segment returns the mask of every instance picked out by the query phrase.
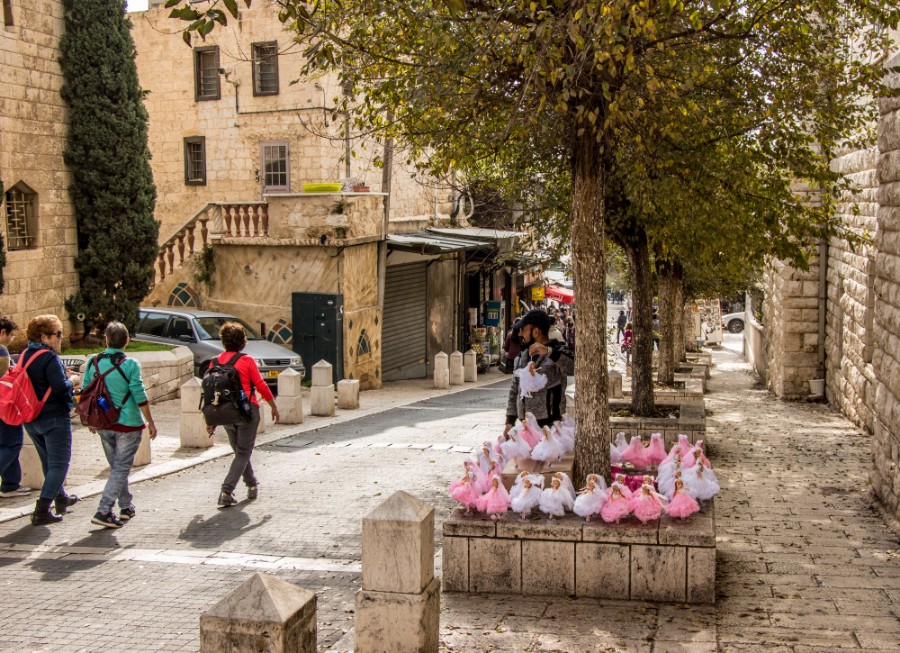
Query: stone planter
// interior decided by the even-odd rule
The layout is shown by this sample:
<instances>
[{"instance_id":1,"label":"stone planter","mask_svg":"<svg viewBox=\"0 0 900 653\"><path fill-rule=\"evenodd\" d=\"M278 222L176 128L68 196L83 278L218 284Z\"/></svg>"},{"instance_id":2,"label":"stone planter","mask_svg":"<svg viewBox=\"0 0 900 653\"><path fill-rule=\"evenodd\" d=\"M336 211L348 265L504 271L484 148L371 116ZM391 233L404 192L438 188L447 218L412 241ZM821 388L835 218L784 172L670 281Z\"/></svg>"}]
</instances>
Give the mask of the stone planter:
<instances>
[{"instance_id":1,"label":"stone planter","mask_svg":"<svg viewBox=\"0 0 900 653\"><path fill-rule=\"evenodd\" d=\"M664 516L657 521L644 525L632 518L619 524L607 524L599 520L588 523L574 515L548 521L544 516L523 521L510 512L497 522L483 515L466 516L460 508L443 523L443 589L448 592L493 593L584 597L665 602L714 603L716 551L714 504L708 501L699 513L683 521Z\"/></svg>"},{"instance_id":2,"label":"stone planter","mask_svg":"<svg viewBox=\"0 0 900 653\"><path fill-rule=\"evenodd\" d=\"M634 417L610 416L610 431L613 436L620 432L624 432L627 436L659 433L663 435L667 450L676 441L679 434L685 434L692 443L699 439L705 439L705 403L692 401L678 404L669 404L661 403L657 404L657 408L678 411L678 418ZM629 407L630 404L620 401L610 401L610 411Z\"/></svg>"},{"instance_id":3,"label":"stone planter","mask_svg":"<svg viewBox=\"0 0 900 653\"><path fill-rule=\"evenodd\" d=\"M675 388L658 389L654 389L654 395L655 401L664 404L702 403L704 394L704 384L702 380L697 378L689 378L675 382ZM622 394L626 401L630 402L632 397L632 393L630 389Z\"/></svg>"}]
</instances>

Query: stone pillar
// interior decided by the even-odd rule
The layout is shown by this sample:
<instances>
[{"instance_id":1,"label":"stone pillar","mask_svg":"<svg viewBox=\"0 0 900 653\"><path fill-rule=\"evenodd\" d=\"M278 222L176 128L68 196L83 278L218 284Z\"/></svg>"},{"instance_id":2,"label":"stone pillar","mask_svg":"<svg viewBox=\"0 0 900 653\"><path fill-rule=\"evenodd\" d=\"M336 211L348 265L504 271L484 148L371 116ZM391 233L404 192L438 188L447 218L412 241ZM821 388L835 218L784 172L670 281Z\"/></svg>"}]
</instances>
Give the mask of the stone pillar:
<instances>
[{"instance_id":1,"label":"stone pillar","mask_svg":"<svg viewBox=\"0 0 900 653\"><path fill-rule=\"evenodd\" d=\"M345 379L338 382L337 386L338 390L338 407L344 409L359 409L359 381L354 379Z\"/></svg>"},{"instance_id":2,"label":"stone pillar","mask_svg":"<svg viewBox=\"0 0 900 653\"><path fill-rule=\"evenodd\" d=\"M447 389L450 385L450 380L449 363L447 353L441 352L434 356L434 387L440 389Z\"/></svg>"},{"instance_id":3,"label":"stone pillar","mask_svg":"<svg viewBox=\"0 0 900 653\"><path fill-rule=\"evenodd\" d=\"M23 446L19 455L19 459L22 475L20 485L36 489L42 488L44 480L44 476L38 454L30 437L25 432L24 437Z\"/></svg>"},{"instance_id":4,"label":"stone pillar","mask_svg":"<svg viewBox=\"0 0 900 653\"><path fill-rule=\"evenodd\" d=\"M207 433L205 420L199 406L202 395L201 381L197 377L193 377L181 387L181 412L179 425L181 446L188 448L207 448L213 446L213 438Z\"/></svg>"},{"instance_id":5,"label":"stone pillar","mask_svg":"<svg viewBox=\"0 0 900 653\"><path fill-rule=\"evenodd\" d=\"M608 398L622 398L623 396L622 374L615 370L610 370L608 373Z\"/></svg>"},{"instance_id":6,"label":"stone pillar","mask_svg":"<svg viewBox=\"0 0 900 653\"><path fill-rule=\"evenodd\" d=\"M464 380L468 383L477 381L477 355L475 351L470 349L464 355Z\"/></svg>"},{"instance_id":7,"label":"stone pillar","mask_svg":"<svg viewBox=\"0 0 900 653\"><path fill-rule=\"evenodd\" d=\"M142 432L141 441L133 462L133 466L144 466L151 463L151 442L149 434L149 430L146 427Z\"/></svg>"},{"instance_id":8,"label":"stone pillar","mask_svg":"<svg viewBox=\"0 0 900 653\"><path fill-rule=\"evenodd\" d=\"M434 508L403 491L398 491L363 518L361 591L357 592L355 622L355 653L437 653L440 604L440 582L434 575Z\"/></svg>"},{"instance_id":9,"label":"stone pillar","mask_svg":"<svg viewBox=\"0 0 900 653\"><path fill-rule=\"evenodd\" d=\"M458 351L454 351L449 357L449 379L450 385L462 385L464 382L463 357L462 353Z\"/></svg>"},{"instance_id":10,"label":"stone pillar","mask_svg":"<svg viewBox=\"0 0 900 653\"><path fill-rule=\"evenodd\" d=\"M267 420L271 418L270 411L267 404L264 401L260 400L259 412L260 416L260 420L258 424L257 433L259 435L265 433Z\"/></svg>"},{"instance_id":11,"label":"stone pillar","mask_svg":"<svg viewBox=\"0 0 900 653\"><path fill-rule=\"evenodd\" d=\"M317 639L316 614L316 595L312 592L272 576L257 572L200 617L200 653L316 653Z\"/></svg>"},{"instance_id":12,"label":"stone pillar","mask_svg":"<svg viewBox=\"0 0 900 653\"><path fill-rule=\"evenodd\" d=\"M317 416L331 416L335 414L334 390L332 371L332 365L325 360L321 360L312 367L312 383L310 403L311 403L311 414Z\"/></svg>"},{"instance_id":13,"label":"stone pillar","mask_svg":"<svg viewBox=\"0 0 900 653\"><path fill-rule=\"evenodd\" d=\"M296 370L288 368L279 375L277 383L278 393L275 401L280 415L280 424L300 424L303 420L302 377Z\"/></svg>"}]
</instances>

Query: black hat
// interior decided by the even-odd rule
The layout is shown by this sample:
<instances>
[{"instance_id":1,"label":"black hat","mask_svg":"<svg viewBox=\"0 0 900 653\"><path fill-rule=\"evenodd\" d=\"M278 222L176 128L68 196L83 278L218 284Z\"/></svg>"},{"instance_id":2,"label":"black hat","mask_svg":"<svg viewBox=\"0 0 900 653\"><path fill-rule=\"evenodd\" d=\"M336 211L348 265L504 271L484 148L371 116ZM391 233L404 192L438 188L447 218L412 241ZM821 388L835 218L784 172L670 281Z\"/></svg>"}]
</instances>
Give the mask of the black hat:
<instances>
[{"instance_id":1,"label":"black hat","mask_svg":"<svg viewBox=\"0 0 900 653\"><path fill-rule=\"evenodd\" d=\"M512 329L517 330L521 329L522 325L521 319L517 319L513 322L512 327Z\"/></svg>"},{"instance_id":2,"label":"black hat","mask_svg":"<svg viewBox=\"0 0 900 653\"><path fill-rule=\"evenodd\" d=\"M520 319L521 327L530 324L540 329L543 334L547 335L551 325L549 316L542 310L535 309L529 311Z\"/></svg>"}]
</instances>

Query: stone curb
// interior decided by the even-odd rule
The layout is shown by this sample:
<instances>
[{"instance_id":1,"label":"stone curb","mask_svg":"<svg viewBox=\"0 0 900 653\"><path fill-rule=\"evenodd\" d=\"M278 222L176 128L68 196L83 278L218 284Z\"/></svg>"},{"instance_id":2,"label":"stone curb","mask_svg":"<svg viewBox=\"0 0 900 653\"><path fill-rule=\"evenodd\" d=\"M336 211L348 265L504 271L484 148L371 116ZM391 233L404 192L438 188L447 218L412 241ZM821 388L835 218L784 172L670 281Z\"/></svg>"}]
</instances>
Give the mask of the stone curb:
<instances>
[{"instance_id":1,"label":"stone curb","mask_svg":"<svg viewBox=\"0 0 900 653\"><path fill-rule=\"evenodd\" d=\"M445 396L510 380L510 375L500 373L485 377L480 377L475 383L471 382L445 390L430 388L421 395L388 404L341 412L329 417L304 416L304 422L269 433L272 425L267 423L266 432L257 437L256 448L309 432L383 412L440 396ZM186 470L233 453L228 444L217 444L189 459L173 459L157 464L151 464L129 476L129 484L155 479ZM84 499L101 495L106 482L105 478L75 487L66 487L67 492ZM33 512L33 507L24 507L0 509L0 524L29 515ZM428 383L429 379L424 379L422 383ZM32 498L39 496L34 492Z\"/></svg>"}]
</instances>

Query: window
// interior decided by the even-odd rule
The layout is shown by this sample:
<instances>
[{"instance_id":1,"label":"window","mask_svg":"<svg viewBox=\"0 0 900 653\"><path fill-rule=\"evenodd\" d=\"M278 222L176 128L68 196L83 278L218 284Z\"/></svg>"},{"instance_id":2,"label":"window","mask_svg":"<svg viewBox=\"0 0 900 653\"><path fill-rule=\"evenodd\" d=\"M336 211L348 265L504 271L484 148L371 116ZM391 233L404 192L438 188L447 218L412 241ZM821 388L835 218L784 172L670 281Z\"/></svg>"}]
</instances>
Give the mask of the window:
<instances>
[{"instance_id":1,"label":"window","mask_svg":"<svg viewBox=\"0 0 900 653\"><path fill-rule=\"evenodd\" d=\"M36 238L37 231L36 218L37 196L29 187L20 182L5 193L6 209L6 221L7 247L9 251L33 248L37 245Z\"/></svg>"},{"instance_id":2,"label":"window","mask_svg":"<svg viewBox=\"0 0 900 653\"><path fill-rule=\"evenodd\" d=\"M193 341L193 332L189 322L186 318L182 317L173 316L168 327L168 338L177 340L181 338L181 336L187 336Z\"/></svg>"},{"instance_id":3,"label":"window","mask_svg":"<svg viewBox=\"0 0 900 653\"><path fill-rule=\"evenodd\" d=\"M194 49L195 97L195 101L216 100L221 98L220 82L218 70L219 66L219 54L218 45Z\"/></svg>"},{"instance_id":4,"label":"window","mask_svg":"<svg viewBox=\"0 0 900 653\"><path fill-rule=\"evenodd\" d=\"M3 16L4 26L8 29L14 27L14 20L13 15L12 4L11 0L3 0Z\"/></svg>"},{"instance_id":5,"label":"window","mask_svg":"<svg viewBox=\"0 0 900 653\"><path fill-rule=\"evenodd\" d=\"M864 360L866 364L871 364L873 359L873 354L875 346L874 327L874 320L876 296L875 290L876 266L876 257L870 256L867 261L867 277L866 300L866 306L864 314L864 337L863 346Z\"/></svg>"},{"instance_id":6,"label":"window","mask_svg":"<svg viewBox=\"0 0 900 653\"><path fill-rule=\"evenodd\" d=\"M169 314L148 312L145 316L136 332L150 336L163 337L166 325L169 320Z\"/></svg>"},{"instance_id":7,"label":"window","mask_svg":"<svg viewBox=\"0 0 900 653\"><path fill-rule=\"evenodd\" d=\"M261 161L263 194L278 193L285 193L290 191L290 181L289 144L284 142L261 143Z\"/></svg>"},{"instance_id":8,"label":"window","mask_svg":"<svg viewBox=\"0 0 900 653\"><path fill-rule=\"evenodd\" d=\"M201 136L196 136L184 138L184 147L185 185L207 185L206 173L205 137Z\"/></svg>"},{"instance_id":9,"label":"window","mask_svg":"<svg viewBox=\"0 0 900 653\"><path fill-rule=\"evenodd\" d=\"M277 42L268 42L252 44L252 58L253 92L254 96L277 95L279 91L278 58L278 47Z\"/></svg>"}]
</instances>

